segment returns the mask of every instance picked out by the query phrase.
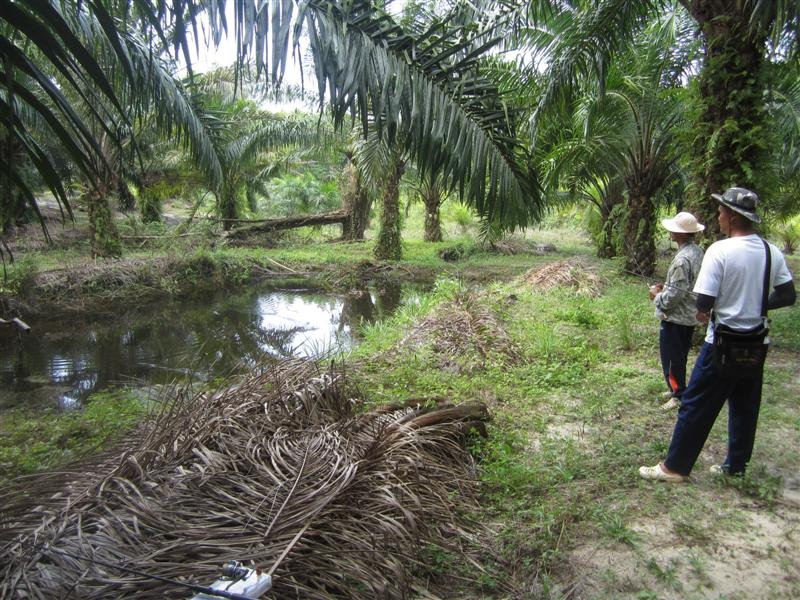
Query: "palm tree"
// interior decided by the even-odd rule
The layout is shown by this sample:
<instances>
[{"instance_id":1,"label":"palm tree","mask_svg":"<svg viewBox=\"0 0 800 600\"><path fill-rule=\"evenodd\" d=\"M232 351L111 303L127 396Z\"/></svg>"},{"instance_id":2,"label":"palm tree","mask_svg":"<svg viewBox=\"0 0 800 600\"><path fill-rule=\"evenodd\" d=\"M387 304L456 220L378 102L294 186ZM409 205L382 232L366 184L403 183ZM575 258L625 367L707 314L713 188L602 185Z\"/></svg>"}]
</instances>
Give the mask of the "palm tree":
<instances>
[{"instance_id":1,"label":"palm tree","mask_svg":"<svg viewBox=\"0 0 800 600\"><path fill-rule=\"evenodd\" d=\"M764 94L768 73L765 68L768 49L786 58L795 57L798 47L797 23L800 18L800 3L769 0L615 0L583 1L569 4L553 3L548 0L531 0L528 11L536 27L529 29L529 39L545 47L548 63L547 84L539 102L538 117L568 97L571 91L588 79L595 81L601 90L609 65L629 40L660 14L682 7L693 17L702 37L704 55L695 90L698 105L692 126L693 136L689 166L691 173L690 206L710 227L715 234L716 220L708 216L717 209L709 194L735 183L759 189L771 176L767 170L772 162L765 159L769 136L765 130Z\"/></svg>"},{"instance_id":2,"label":"palm tree","mask_svg":"<svg viewBox=\"0 0 800 600\"><path fill-rule=\"evenodd\" d=\"M354 141L354 162L359 172L358 178L366 187L378 190L381 205L379 230L373 256L380 260L399 260L402 256L401 234L402 226L400 208L400 184L405 171L408 158L402 150L405 140L405 134L398 134L398 144L391 145L373 129L368 131L366 137Z\"/></svg>"},{"instance_id":3,"label":"palm tree","mask_svg":"<svg viewBox=\"0 0 800 600\"><path fill-rule=\"evenodd\" d=\"M235 116L229 112L217 133L219 145L218 149L223 176L219 186L212 188L217 201L217 211L223 222L224 229L228 231L240 216L240 199L247 198L253 206L255 197L268 195L265 183L277 173L281 159L275 152L292 147L317 143L324 132L317 127L316 120L308 115L252 114Z\"/></svg>"},{"instance_id":4,"label":"palm tree","mask_svg":"<svg viewBox=\"0 0 800 600\"><path fill-rule=\"evenodd\" d=\"M340 5L330 0L317 0L299 5L286 2L276 11L269 4L237 3L236 24L240 60L253 56L257 73L267 72L278 83L290 55L291 33L308 36L321 98L327 101L338 126L349 112L359 115L364 126L370 119L377 132L394 145L399 128L408 132L404 151L443 179L449 187L458 187L482 215L520 226L539 216L541 209L534 177L508 124L497 95L475 72L480 56L499 40L487 28L460 33L443 21L417 37L401 30L388 15L365 0ZM126 4L85 3L75 0L59 3L0 0L0 49L7 69L21 70L35 83L24 90L8 85L9 77L0 78L0 102L11 136L20 140L45 181L68 207L68 200L52 166L20 116L25 108L39 115L68 150L76 165L90 177L99 175L96 142L91 132L59 87L52 84L49 74L36 67L22 48L35 48L52 71L56 71L88 107L100 95L121 123L127 118L111 80L118 77L137 100L137 107L158 108L164 122L192 141L192 152L213 163L215 154L196 119L182 120L172 99L165 103L147 82L162 51L172 49L189 56L190 33L199 34L198 15L205 10L215 41L225 27L224 1L188 0L137 2L131 10ZM116 57L117 67L107 72L93 55L100 47ZM32 191L26 186L13 165L3 163L30 203L35 203ZM139 26L146 52L131 52L133 24ZM221 178L221 166L212 164L212 177ZM49 99L47 104L36 101L36 93Z\"/></svg>"},{"instance_id":5,"label":"palm tree","mask_svg":"<svg viewBox=\"0 0 800 600\"><path fill-rule=\"evenodd\" d=\"M539 128L538 148L549 196L560 195L566 190L571 198L590 201L599 208L601 219L598 253L610 255L613 224L609 220L624 196L624 221L621 238L626 269L640 274L651 275L655 265L654 226L658 199L665 185L678 176L678 153L674 147L677 117L682 111L682 90L676 86L674 74L682 72L687 56L673 56L675 21L668 19L642 33L611 67L605 81L605 91L599 94L589 84L570 106L571 114L562 109L550 126Z\"/></svg>"}]
</instances>

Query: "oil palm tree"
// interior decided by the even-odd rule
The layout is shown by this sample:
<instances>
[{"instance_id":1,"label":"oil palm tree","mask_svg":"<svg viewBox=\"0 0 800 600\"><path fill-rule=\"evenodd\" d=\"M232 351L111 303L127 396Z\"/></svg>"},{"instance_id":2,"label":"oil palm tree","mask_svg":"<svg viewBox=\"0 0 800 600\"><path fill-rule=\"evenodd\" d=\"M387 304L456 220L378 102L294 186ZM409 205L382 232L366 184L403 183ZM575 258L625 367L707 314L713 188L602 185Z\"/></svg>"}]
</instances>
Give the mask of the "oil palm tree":
<instances>
[{"instance_id":1,"label":"oil palm tree","mask_svg":"<svg viewBox=\"0 0 800 600\"><path fill-rule=\"evenodd\" d=\"M701 36L703 57L694 88L697 105L692 125L693 137L690 147L690 205L715 233L715 220L708 217L716 207L709 194L734 183L759 189L770 179L767 141L770 137L765 130L764 94L768 81L767 58L771 56L784 60L797 57L800 4L786 0L608 0L555 3L548 0L531 0L527 11L533 26L526 29L528 41L545 56L548 65L546 86L539 102L537 116L543 116L550 107L567 102L573 90L587 80L595 81L598 90L602 90L609 65L630 40L660 14L681 8L691 15Z\"/></svg>"},{"instance_id":2,"label":"oil palm tree","mask_svg":"<svg viewBox=\"0 0 800 600\"><path fill-rule=\"evenodd\" d=\"M650 276L655 266L654 226L658 200L665 186L679 176L678 152L675 146L679 115L684 112L683 97L685 93L677 82L691 55L674 54L676 22L667 18L640 34L609 68L603 93L597 93L590 84L582 88L568 110L561 110L553 125L540 128L538 145L549 196L566 193L572 198L587 200L598 206L601 217L598 253L608 254L613 224L607 221L612 215L624 217L620 233L627 270ZM624 199L624 211L614 209Z\"/></svg>"},{"instance_id":3,"label":"oil palm tree","mask_svg":"<svg viewBox=\"0 0 800 600\"><path fill-rule=\"evenodd\" d=\"M453 187L458 186L479 212L497 220L522 225L537 217L540 211L534 177L508 125L498 97L475 72L480 56L499 39L483 26L466 32L441 21L418 36L401 30L389 15L365 0L344 3L322 0L301 3L285 2L278 7L249 0L236 3L236 37L240 60L251 57L257 71L279 81L300 35L308 36L321 98L327 102L338 125L351 113L359 116L363 126L369 123L393 145L399 128L407 131L405 151ZM199 38L198 16L205 11L214 41L218 41L226 26L223 1L189 0L145 0L134 4L69 0L64 3L0 0L0 49L5 70L0 85L0 104L9 133L20 141L44 179L67 206L67 197L50 162L21 116L24 109L36 112L67 149L75 164L91 178L104 166L98 156L95 137L61 90L68 86L88 106L96 106L98 95L120 124L129 118L111 79L120 78L136 100L136 107L158 108L163 120L192 140L192 151L212 164L214 153L196 120L185 122L142 80L152 74L153 62L167 50L189 57L191 34ZM33 192L23 182L13 164L3 163L13 181L34 204ZM8 85L9 72L23 71L34 84L23 89ZM59 87L30 57L30 48L39 53L43 62L64 81ZM107 69L94 55L98 47L110 52L118 62ZM147 54L129 52L135 26ZM222 177L219 163L211 165L214 178ZM37 101L37 95L46 97L48 102Z\"/></svg>"},{"instance_id":4,"label":"oil palm tree","mask_svg":"<svg viewBox=\"0 0 800 600\"><path fill-rule=\"evenodd\" d=\"M378 260L399 260L402 256L401 234L402 228L400 205L401 180L405 172L408 158L403 151L403 146L406 140L404 134L399 134L398 143L391 145L373 128L367 135L354 143L354 162L359 171L359 180L367 187L377 190L380 203L380 221L374 255Z\"/></svg>"}]
</instances>

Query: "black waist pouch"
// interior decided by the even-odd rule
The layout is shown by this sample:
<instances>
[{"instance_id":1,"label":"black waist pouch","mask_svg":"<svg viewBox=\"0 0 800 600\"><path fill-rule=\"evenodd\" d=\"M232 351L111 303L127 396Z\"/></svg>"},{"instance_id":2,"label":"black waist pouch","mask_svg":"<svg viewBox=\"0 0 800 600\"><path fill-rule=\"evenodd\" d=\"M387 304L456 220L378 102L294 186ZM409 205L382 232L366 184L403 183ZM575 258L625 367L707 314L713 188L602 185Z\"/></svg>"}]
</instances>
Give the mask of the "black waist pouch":
<instances>
[{"instance_id":1,"label":"black waist pouch","mask_svg":"<svg viewBox=\"0 0 800 600\"><path fill-rule=\"evenodd\" d=\"M762 324L758 327L750 330L735 330L723 325L715 325L714 330L714 344L713 359L715 370L728 376L740 378L752 377L758 375L762 372L769 346L767 338L769 331L768 327Z\"/></svg>"}]
</instances>

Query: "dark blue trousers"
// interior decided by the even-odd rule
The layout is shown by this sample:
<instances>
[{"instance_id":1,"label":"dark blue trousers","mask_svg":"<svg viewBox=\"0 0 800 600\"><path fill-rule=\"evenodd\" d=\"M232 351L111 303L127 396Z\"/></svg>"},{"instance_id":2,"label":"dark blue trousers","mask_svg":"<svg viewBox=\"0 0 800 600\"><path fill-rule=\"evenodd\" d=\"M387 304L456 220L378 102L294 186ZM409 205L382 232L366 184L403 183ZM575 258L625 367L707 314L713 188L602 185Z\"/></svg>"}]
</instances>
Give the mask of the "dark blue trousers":
<instances>
[{"instance_id":1,"label":"dark blue trousers","mask_svg":"<svg viewBox=\"0 0 800 600\"><path fill-rule=\"evenodd\" d=\"M704 342L697 359L688 386L683 396L667 457L664 463L669 470L684 475L689 475L726 399L729 405L728 454L722 466L731 474L743 473L752 454L761 399L763 373L751 378L726 378L714 371L712 362L713 346Z\"/></svg>"},{"instance_id":2,"label":"dark blue trousers","mask_svg":"<svg viewBox=\"0 0 800 600\"><path fill-rule=\"evenodd\" d=\"M691 344L694 327L674 323L662 320L660 325L659 340L660 356L663 374L668 387L672 391L672 395L680 399L683 395L686 385L686 364L688 354Z\"/></svg>"}]
</instances>

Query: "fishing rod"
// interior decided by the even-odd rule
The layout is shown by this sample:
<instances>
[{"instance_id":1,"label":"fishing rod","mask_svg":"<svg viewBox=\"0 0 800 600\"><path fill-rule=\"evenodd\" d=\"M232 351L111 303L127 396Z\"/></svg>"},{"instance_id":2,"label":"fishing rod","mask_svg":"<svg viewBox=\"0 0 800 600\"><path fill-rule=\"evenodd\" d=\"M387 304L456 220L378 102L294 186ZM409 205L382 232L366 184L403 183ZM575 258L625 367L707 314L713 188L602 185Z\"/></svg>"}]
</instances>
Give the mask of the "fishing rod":
<instances>
[{"instance_id":1,"label":"fishing rod","mask_svg":"<svg viewBox=\"0 0 800 600\"><path fill-rule=\"evenodd\" d=\"M53 553L114 569L122 572L147 578L185 588L202 595L201 597L210 597L225 598L229 600L253 600L262 594L258 591L258 596L246 595L231 592L213 587L183 582L165 577L144 572L117 564L78 554L74 554L45 545L33 546L45 553ZM229 584L248 576L251 570L243 567L235 561L231 561L223 569L223 575L231 578ZM271 585L271 577L266 575L269 579L267 590ZM260 578L260 573L256 572Z\"/></svg>"}]
</instances>

